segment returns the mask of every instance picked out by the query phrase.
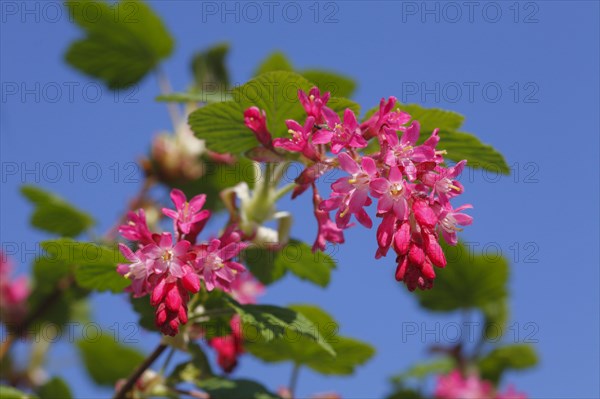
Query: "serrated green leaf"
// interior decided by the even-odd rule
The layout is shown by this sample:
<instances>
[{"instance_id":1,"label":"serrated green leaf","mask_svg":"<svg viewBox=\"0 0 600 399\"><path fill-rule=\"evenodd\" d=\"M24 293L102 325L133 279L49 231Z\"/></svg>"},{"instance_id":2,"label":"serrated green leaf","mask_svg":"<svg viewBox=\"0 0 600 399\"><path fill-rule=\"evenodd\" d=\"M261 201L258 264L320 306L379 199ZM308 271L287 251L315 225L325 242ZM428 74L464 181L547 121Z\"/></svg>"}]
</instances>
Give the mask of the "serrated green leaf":
<instances>
[{"instance_id":1,"label":"serrated green leaf","mask_svg":"<svg viewBox=\"0 0 600 399\"><path fill-rule=\"evenodd\" d=\"M262 385L254 381L243 379L228 379L215 377L210 379L199 381L195 384L200 388L209 394L211 399L281 399L279 396L270 392Z\"/></svg>"},{"instance_id":2,"label":"serrated green leaf","mask_svg":"<svg viewBox=\"0 0 600 399\"><path fill-rule=\"evenodd\" d=\"M100 291L105 291L109 290L115 293L122 292L131 282L116 272L116 267L118 263L126 263L126 261L119 251L117 247L110 248L93 243L87 242L79 242L69 239L47 240L41 243L42 248L49 254L49 259L62 262L68 265L74 266L74 274L78 285L84 288Z\"/></svg>"},{"instance_id":3,"label":"serrated green leaf","mask_svg":"<svg viewBox=\"0 0 600 399\"><path fill-rule=\"evenodd\" d=\"M71 44L65 56L68 63L84 73L101 80L111 89L126 88L140 81L165 58L170 55L174 46L174 42L163 23L146 3L136 0L124 0L113 6L106 2L86 0L88 1L67 1L66 5L71 17L85 32L85 38L76 41ZM91 17L87 11L92 3L97 15Z\"/></svg>"},{"instance_id":4,"label":"serrated green leaf","mask_svg":"<svg viewBox=\"0 0 600 399\"><path fill-rule=\"evenodd\" d=\"M144 355L136 349L116 343L113 336L103 335L95 340L82 340L77 342L77 346L83 362L89 375L96 384L113 387L117 380L128 377L145 359Z\"/></svg>"},{"instance_id":5,"label":"serrated green leaf","mask_svg":"<svg viewBox=\"0 0 600 399\"><path fill-rule=\"evenodd\" d=\"M331 316L319 308L307 305L292 305L291 308L304 315L318 328L318 335L328 342L336 353L336 357L331 356L315 343L299 335L293 331L288 331L280 338L267 343L257 340L244 342L246 350L255 356L267 362L274 362L291 361L298 365L306 366L322 374L329 375L348 375L354 373L356 367L367 362L375 353L374 348L368 344L348 337L339 336L339 326Z\"/></svg>"},{"instance_id":6,"label":"serrated green leaf","mask_svg":"<svg viewBox=\"0 0 600 399\"><path fill-rule=\"evenodd\" d=\"M314 342L327 354L335 357L335 352L330 343L326 341L322 335L318 333L318 326L316 326L302 314L292 309L279 307L271 305L241 305L232 299L228 298L228 305L235 310L244 325L255 327L260 336L256 338L257 342L270 342L277 338L285 338L288 333L292 332L298 336L306 337L309 342Z\"/></svg>"},{"instance_id":7,"label":"serrated green leaf","mask_svg":"<svg viewBox=\"0 0 600 399\"><path fill-rule=\"evenodd\" d=\"M31 223L35 227L48 232L70 237L76 236L93 226L94 220L86 213L79 210L59 197L38 187L27 185L21 186L21 192L35 207L34 211L31 218Z\"/></svg>"},{"instance_id":8,"label":"serrated green leaf","mask_svg":"<svg viewBox=\"0 0 600 399\"><path fill-rule=\"evenodd\" d=\"M510 369L515 370L521 370L531 368L537 364L538 358L535 350L532 346L525 344L516 344L496 348L478 362L480 373L482 378L498 383L504 372Z\"/></svg>"},{"instance_id":9,"label":"serrated green leaf","mask_svg":"<svg viewBox=\"0 0 600 399\"><path fill-rule=\"evenodd\" d=\"M291 63L287 58L284 53L279 51L275 51L268 56L259 66L255 72L254 77L268 72L281 71L293 71L293 67Z\"/></svg>"},{"instance_id":10,"label":"serrated green leaf","mask_svg":"<svg viewBox=\"0 0 600 399\"><path fill-rule=\"evenodd\" d=\"M38 397L33 394L25 393L10 386L0 385L0 398L5 399L35 399Z\"/></svg>"},{"instance_id":11,"label":"serrated green leaf","mask_svg":"<svg viewBox=\"0 0 600 399\"><path fill-rule=\"evenodd\" d=\"M332 96L345 97L351 97L356 88L356 84L354 80L348 77L329 71L312 69L310 70L305 70L300 72L305 78L317 86L323 92L330 92Z\"/></svg>"},{"instance_id":12,"label":"serrated green leaf","mask_svg":"<svg viewBox=\"0 0 600 399\"><path fill-rule=\"evenodd\" d=\"M488 260L482 255L475 254L473 249L469 250L461 241L454 247L449 246L442 242L442 247L446 255L447 265L444 269L436 269L437 276L433 288L429 290L416 292L420 305L430 310L437 311L451 311L462 309L482 308L492 303L503 300L507 294L507 283L509 270L507 260L501 257L492 262Z\"/></svg>"},{"instance_id":13,"label":"serrated green leaf","mask_svg":"<svg viewBox=\"0 0 600 399\"><path fill-rule=\"evenodd\" d=\"M69 387L63 379L56 377L54 377L39 388L37 393L41 399L71 399L72 395Z\"/></svg>"},{"instance_id":14,"label":"serrated green leaf","mask_svg":"<svg viewBox=\"0 0 600 399\"><path fill-rule=\"evenodd\" d=\"M221 89L228 88L230 83L229 76L225 61L229 51L229 45L226 43L220 43L204 51L198 53L193 57L192 64L192 70L194 77L196 87L201 90L209 89L208 85Z\"/></svg>"}]
</instances>

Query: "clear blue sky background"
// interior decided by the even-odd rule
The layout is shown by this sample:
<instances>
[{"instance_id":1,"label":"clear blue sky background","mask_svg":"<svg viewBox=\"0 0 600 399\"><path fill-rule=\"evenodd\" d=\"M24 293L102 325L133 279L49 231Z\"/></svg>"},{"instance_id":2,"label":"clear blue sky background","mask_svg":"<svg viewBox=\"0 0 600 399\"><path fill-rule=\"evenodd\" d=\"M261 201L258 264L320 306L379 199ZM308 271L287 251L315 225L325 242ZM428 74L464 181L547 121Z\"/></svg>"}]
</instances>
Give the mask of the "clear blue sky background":
<instances>
[{"instance_id":1,"label":"clear blue sky background","mask_svg":"<svg viewBox=\"0 0 600 399\"><path fill-rule=\"evenodd\" d=\"M507 378L533 398L599 398L598 150L599 116L599 7L596 1L544 1L516 4L512 2L477 3L471 15L463 3L354 1L320 4L316 23L312 2L299 2L284 11L285 1L276 8L271 22L265 5L256 23L255 10L240 5L239 23L233 15L208 15L199 1L151 2L177 40L176 50L164 67L176 89L183 90L190 79L188 64L191 53L223 40L233 45L229 61L234 82L247 81L259 61L276 48L285 51L298 68L321 67L339 71L358 79L359 85L355 98L365 109L374 105L383 96L395 95L404 100L455 110L467 116L465 128L501 151L518 174L501 178L476 172L463 179L468 190L464 200L474 204L475 223L462 234L464 240L498 246L512 261L510 288L513 321L517 323L520 343L532 331L542 362L536 369ZM144 80L137 92L126 92L137 104L118 99L105 90L96 103L85 100L96 96L94 88L82 89L92 81L66 65L62 57L69 43L80 35L76 28L45 3L19 2L17 15L7 13L3 2L1 37L1 159L31 168L51 163L80 162L70 183L66 166L56 183L52 169L41 173L39 184L92 211L98 222L98 233L107 230L139 186L123 180L128 163L144 154L154 134L171 126L163 105L151 102L158 90L154 76ZM263 301L273 303L317 302L337 317L342 333L374 343L378 350L376 357L351 378L324 378L306 370L300 375L299 396L332 389L349 398L378 397L388 392L387 378L424 356L426 345L434 343L435 337L409 337L402 343L402 323L413 322L434 330L437 322L455 321L420 311L414 299L394 281L392 259L374 261L375 233L358 227L347 233L347 245L336 255L340 265L328 290L322 290L289 277L271 288ZM6 176L3 168L1 204L1 241L21 243L30 249L47 236L26 226L31 209L17 194L20 183L36 183L36 176ZM62 342L52 353L50 369L71 379L77 397L98 398L108 393L94 388L81 369L76 353ZM136 319L124 298L98 294L93 300L93 313L103 327ZM236 375L256 378L275 388L288 382L291 366L266 366L245 356ZM295 235L311 242L316 230L304 197L296 209ZM97 161L103 175L96 184L84 181L81 165ZM14 83L31 88L40 85L40 98L8 94ZM156 343L156 336L141 332L133 335L147 351ZM110 166L117 163L122 174L116 183ZM422 98L422 84L439 90ZM297 7L303 13L299 21L292 24ZM78 83L71 100L67 86ZM57 84L63 97L55 102ZM525 323L534 323L536 330L526 330ZM476 85L470 99L467 85ZM24 271L30 262L17 262ZM457 99L456 86L462 87L461 97ZM285 201L281 208L290 209L293 205ZM26 15L24 8L40 10ZM521 251L515 260L515 242ZM417 95L406 89L418 87Z\"/></svg>"}]
</instances>

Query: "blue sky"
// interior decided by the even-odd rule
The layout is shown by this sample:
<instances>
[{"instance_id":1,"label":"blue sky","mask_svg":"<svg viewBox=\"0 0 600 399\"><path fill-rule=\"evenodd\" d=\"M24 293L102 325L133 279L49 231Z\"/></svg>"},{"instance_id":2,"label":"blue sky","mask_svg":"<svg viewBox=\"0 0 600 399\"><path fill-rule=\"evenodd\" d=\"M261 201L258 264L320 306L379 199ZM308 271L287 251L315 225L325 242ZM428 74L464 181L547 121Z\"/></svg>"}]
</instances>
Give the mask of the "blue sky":
<instances>
[{"instance_id":1,"label":"blue sky","mask_svg":"<svg viewBox=\"0 0 600 399\"><path fill-rule=\"evenodd\" d=\"M465 128L502 152L515 173L507 178L475 171L462 178L467 190L464 200L473 204L474 225L466 229L461 237L484 248L499 248L512 262L510 286L513 328L509 340L522 342L527 337L535 339L542 363L535 370L507 376L510 381L534 398L566 397L587 398L598 397L599 351L598 197L599 69L599 4L592 1L484 2L376 2L278 2L270 8L262 2L234 3L191 1L157 1L151 3L177 40L175 54L163 65L175 88L182 91L190 81L188 62L192 52L226 40L233 46L229 60L234 83L246 81L262 58L275 49L284 51L298 68L320 67L338 71L357 79L359 86L354 99L368 110L384 96L395 95L404 101L454 110L467 116ZM31 209L20 197L17 189L23 182L40 184L95 214L99 234L109 228L138 187L140 174L129 163L146 153L152 136L171 127L164 105L151 102L158 91L155 77L146 78L137 89L123 92L117 97L63 63L64 50L80 34L54 2L2 2L0 69L2 89L0 117L2 176L0 241L22 245L18 261L24 271L32 257L23 252L47 236L26 226ZM281 304L305 302L317 303L334 315L341 324L341 333L376 344L378 355L351 378L323 378L307 370L301 373L298 396L332 389L349 398L379 397L388 391L387 378L425 356L425 348L436 336L402 338L402 326L409 323L443 332L436 324L456 320L424 313L394 280L392 259L374 260L375 245L374 232L357 227L347 233L347 245L336 254L339 266L327 291L288 278L272 287L263 301ZM52 351L51 370L69 376L78 397L102 397L79 367L76 353L62 342ZM124 298L98 294L93 300L93 311L99 324L106 328L117 322L120 326L135 319ZM275 388L288 383L291 365L266 366L245 356L236 375L256 378ZM316 226L309 214L308 197L294 204L284 200L281 209L296 209L295 236L312 242ZM149 333L135 332L140 347L149 350L157 339ZM69 162L75 162L73 175L69 175ZM19 174L7 173L16 164Z\"/></svg>"}]
</instances>

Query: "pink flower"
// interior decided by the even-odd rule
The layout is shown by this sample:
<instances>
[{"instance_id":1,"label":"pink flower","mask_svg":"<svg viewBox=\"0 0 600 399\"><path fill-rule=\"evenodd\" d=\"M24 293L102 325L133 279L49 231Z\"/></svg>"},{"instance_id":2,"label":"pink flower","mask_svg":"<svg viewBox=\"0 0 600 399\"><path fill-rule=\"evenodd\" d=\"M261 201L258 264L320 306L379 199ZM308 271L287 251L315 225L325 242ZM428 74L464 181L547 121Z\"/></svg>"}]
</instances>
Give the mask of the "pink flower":
<instances>
[{"instance_id":1,"label":"pink flower","mask_svg":"<svg viewBox=\"0 0 600 399\"><path fill-rule=\"evenodd\" d=\"M404 125L410 121L410 115L398 109L394 110L397 101L395 97L391 96L387 101L381 98L379 110L372 115L368 120L362 123L360 127L363 133L364 138L367 139L378 136L383 133L383 129L400 130L405 129Z\"/></svg>"},{"instance_id":2,"label":"pink flower","mask_svg":"<svg viewBox=\"0 0 600 399\"><path fill-rule=\"evenodd\" d=\"M128 290L133 292L134 297L140 297L146 295L149 291L148 277L152 274L148 260L141 250L137 250L135 253L128 247L120 242L119 247L120 251L127 260L132 263L117 264L117 269L118 273L132 281L132 283Z\"/></svg>"},{"instance_id":3,"label":"pink flower","mask_svg":"<svg viewBox=\"0 0 600 399\"><path fill-rule=\"evenodd\" d=\"M127 222L119 227L119 233L125 238L131 241L137 241L141 246L153 243L152 235L147 225L146 218L144 210L141 208L136 212L131 211L127 213Z\"/></svg>"},{"instance_id":4,"label":"pink flower","mask_svg":"<svg viewBox=\"0 0 600 399\"><path fill-rule=\"evenodd\" d=\"M166 335L175 336L179 331L179 326L188 322L187 310L187 304L189 300L189 292L194 293L198 292L200 287L198 276L187 266L187 271L182 279L177 279L170 275L153 276L154 280L153 283L154 287L151 294L151 298L150 302L152 306L156 306L155 323L162 333Z\"/></svg>"},{"instance_id":5,"label":"pink flower","mask_svg":"<svg viewBox=\"0 0 600 399\"><path fill-rule=\"evenodd\" d=\"M342 153L337 156L342 169L351 175L351 177L342 177L332 184L333 196L327 200L323 201L320 205L320 210L330 211L334 209L339 209L336 215L337 226L341 228L347 228L350 217L353 213L358 221L363 225L368 228L372 227L372 221L364 209L365 206L369 206L372 202L369 196L369 191L370 183L377 175L377 169L374 160L368 157L363 157L360 165L346 153Z\"/></svg>"},{"instance_id":6,"label":"pink flower","mask_svg":"<svg viewBox=\"0 0 600 399\"><path fill-rule=\"evenodd\" d=\"M251 129L254 132L257 139L264 147L268 148L272 148L272 136L267 127L266 122L266 115L265 111L253 106L247 109L244 113L244 121L247 127Z\"/></svg>"},{"instance_id":7,"label":"pink flower","mask_svg":"<svg viewBox=\"0 0 600 399\"><path fill-rule=\"evenodd\" d=\"M217 353L217 362L224 372L230 373L234 370L238 363L237 360L240 354L244 353L242 332L241 327L241 322L239 316L236 315L231 318L230 325L232 330L232 334L226 336L213 338L209 340L209 344Z\"/></svg>"},{"instance_id":8,"label":"pink flower","mask_svg":"<svg viewBox=\"0 0 600 399\"><path fill-rule=\"evenodd\" d=\"M418 121L414 121L404 132L399 140L396 129L385 129L385 134L387 146L383 155L385 163L390 166L401 166L405 174L411 181L416 179L417 175L417 170L415 163L431 161L435 158L435 153L434 149L428 146L415 146L419 137L420 125Z\"/></svg>"},{"instance_id":9,"label":"pink flower","mask_svg":"<svg viewBox=\"0 0 600 399\"><path fill-rule=\"evenodd\" d=\"M180 240L174 246L171 233L163 233L155 239L157 242L145 246L142 251L149 269L156 274L160 274L167 273L177 278L183 277L185 273L182 267L188 262L188 251L191 245L187 240Z\"/></svg>"},{"instance_id":10,"label":"pink flower","mask_svg":"<svg viewBox=\"0 0 600 399\"><path fill-rule=\"evenodd\" d=\"M463 192L464 190L462 184L454 179L460 174L464 168L466 162L464 159L452 167L446 168L439 166L435 167L434 171L429 171L422 174L420 178L423 183L424 184L432 189L431 194L432 199L435 193L442 203L447 203L449 199Z\"/></svg>"},{"instance_id":11,"label":"pink flower","mask_svg":"<svg viewBox=\"0 0 600 399\"><path fill-rule=\"evenodd\" d=\"M469 215L460 212L473 207L469 204L466 204L454 209L449 202L445 204L437 207L438 211L439 223L440 229L445 240L450 245L456 245L458 241L456 232L463 229L457 226L464 226L472 224L473 218Z\"/></svg>"},{"instance_id":12,"label":"pink flower","mask_svg":"<svg viewBox=\"0 0 600 399\"><path fill-rule=\"evenodd\" d=\"M203 228L210 216L210 211L206 210L201 210L206 200L206 195L202 194L194 197L188 202L186 196L181 190L173 189L170 195L177 211L166 208L162 209L163 214L174 220L174 230L181 235L189 235L193 241Z\"/></svg>"},{"instance_id":13,"label":"pink flower","mask_svg":"<svg viewBox=\"0 0 600 399\"><path fill-rule=\"evenodd\" d=\"M288 133L292 134L292 138L276 138L273 142L275 147L284 149L291 152L298 152L303 154L307 158L316 161L320 159L313 144L310 139L314 126L315 118L311 116L307 118L304 126L302 126L293 120L287 120L286 124L288 128Z\"/></svg>"},{"instance_id":14,"label":"pink flower","mask_svg":"<svg viewBox=\"0 0 600 399\"><path fill-rule=\"evenodd\" d=\"M319 130L313 135L313 144L324 144L331 143L331 149L334 154L338 154L343 148L363 148L367 146L367 141L363 138L354 113L351 109L346 109L344 115L344 121L341 125L337 113L330 121L331 125L329 128Z\"/></svg>"},{"instance_id":15,"label":"pink flower","mask_svg":"<svg viewBox=\"0 0 600 399\"><path fill-rule=\"evenodd\" d=\"M327 122L332 119L336 118L337 114L326 106L331 94L327 92L321 97L320 91L316 86L310 89L308 96L303 90L298 90L298 97L308 116L314 118L314 122L320 125Z\"/></svg>"},{"instance_id":16,"label":"pink flower","mask_svg":"<svg viewBox=\"0 0 600 399\"><path fill-rule=\"evenodd\" d=\"M237 301L242 304L255 304L257 301L257 297L263 294L265 290L264 285L254 278L250 272L244 272L237 275L237 277L231 284L231 296Z\"/></svg>"},{"instance_id":17,"label":"pink flower","mask_svg":"<svg viewBox=\"0 0 600 399\"><path fill-rule=\"evenodd\" d=\"M248 245L244 242L242 242L238 233L230 231L226 231L220 239L213 239L209 243L198 246L195 264L196 269L204 281L208 291L212 291L216 287L227 292L231 292L231 286L238 274L246 270L243 265L232 260Z\"/></svg>"},{"instance_id":18,"label":"pink flower","mask_svg":"<svg viewBox=\"0 0 600 399\"><path fill-rule=\"evenodd\" d=\"M379 214L384 214L388 212L393 211L396 217L400 220L406 220L408 213L408 208L407 199L410 195L410 189L403 178L400 170L397 166L390 169L388 178L381 177L373 180L370 184L372 195L378 199L377 210Z\"/></svg>"},{"instance_id":19,"label":"pink flower","mask_svg":"<svg viewBox=\"0 0 600 399\"><path fill-rule=\"evenodd\" d=\"M27 311L27 300L30 294L29 280L27 276L20 276L16 278L11 277L13 267L7 256L4 252L0 251L0 313L4 321L8 324L19 323L26 317Z\"/></svg>"},{"instance_id":20,"label":"pink flower","mask_svg":"<svg viewBox=\"0 0 600 399\"><path fill-rule=\"evenodd\" d=\"M443 376L439 376L438 379L434 394L437 399L491 399L491 397L493 390L491 383L481 380L475 375L470 375L464 378L458 370L454 370L450 374Z\"/></svg>"},{"instance_id":21,"label":"pink flower","mask_svg":"<svg viewBox=\"0 0 600 399\"><path fill-rule=\"evenodd\" d=\"M315 190L313 194L314 213L317 220L318 228L317 237L312 248L313 251L319 250L324 251L326 248L326 243L328 242L340 244L340 243L344 243L344 239L343 230L330 220L329 212L320 209L322 201L319 195Z\"/></svg>"}]
</instances>

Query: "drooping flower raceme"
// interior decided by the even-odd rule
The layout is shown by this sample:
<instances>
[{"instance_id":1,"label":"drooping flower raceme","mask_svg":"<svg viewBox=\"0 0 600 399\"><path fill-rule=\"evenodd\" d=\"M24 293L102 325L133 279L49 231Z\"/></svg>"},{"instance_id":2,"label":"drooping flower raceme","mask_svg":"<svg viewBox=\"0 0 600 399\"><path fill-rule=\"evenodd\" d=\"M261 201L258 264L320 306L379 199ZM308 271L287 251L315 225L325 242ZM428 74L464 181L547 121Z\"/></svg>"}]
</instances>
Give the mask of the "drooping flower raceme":
<instances>
[{"instance_id":1,"label":"drooping flower raceme","mask_svg":"<svg viewBox=\"0 0 600 399\"><path fill-rule=\"evenodd\" d=\"M13 266L8 257L4 252L0 251L0 319L8 325L20 323L25 318L27 309L27 299L30 293L29 280L26 276L20 276L16 278L12 277Z\"/></svg>"},{"instance_id":2,"label":"drooping flower raceme","mask_svg":"<svg viewBox=\"0 0 600 399\"><path fill-rule=\"evenodd\" d=\"M308 94L299 89L298 97L307 114L305 122L286 120L290 136L273 139L266 126L267 114L254 106L246 111L246 124L256 135L259 142L270 151L280 156L288 152L296 153L306 167L296 180L297 186L293 193L293 198L312 187L314 212L318 225L318 232L313 249L324 249L327 242L344 243L343 230L352 226L352 217L365 227L372 228L373 222L366 209L376 201L376 216L381 219L376 234L378 246L375 257L384 257L392 249L396 256L396 279L405 283L409 290L432 288L435 275L434 267L445 267L446 259L439 241L440 233L448 245L457 245L456 233L461 227L472 223L472 217L462 212L472 206L464 205L454 209L450 201L465 189L457 180L467 161L462 161L450 167L444 165L444 151L435 149L440 141L437 128L420 144L421 127L418 121L411 121L411 115L398 109L396 98L382 99L378 109L365 121L359 124L352 110L346 109L343 114L343 120L327 105L330 95L313 88ZM321 175L332 168L338 168L349 174L333 182L331 197L322 200L315 183ZM377 140L380 149L367 155L362 154L370 139ZM330 212L335 212L334 222L330 217Z\"/></svg>"},{"instance_id":3,"label":"drooping flower raceme","mask_svg":"<svg viewBox=\"0 0 600 399\"><path fill-rule=\"evenodd\" d=\"M200 291L201 279L209 292L216 287L226 292L230 292L238 274L245 271L244 267L233 260L246 245L232 224L218 239L197 243L197 238L210 216L210 211L201 209L205 202L205 195L199 195L188 201L181 190L174 189L171 193L171 198L175 206L175 210L166 208L162 210L165 215L173 220L175 236L167 232L160 234L150 232L148 228L143 210L129 213L127 222L119 228L121 235L134 243L138 247L133 250L124 244L120 244L120 250L129 263L118 264L117 272L133 281L129 289L137 298L150 293L150 304L156 308L155 321L158 328L166 335L177 335L180 325L188 322L187 305L191 295Z\"/></svg>"}]
</instances>

